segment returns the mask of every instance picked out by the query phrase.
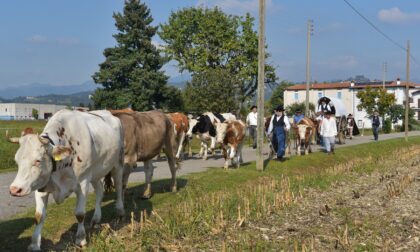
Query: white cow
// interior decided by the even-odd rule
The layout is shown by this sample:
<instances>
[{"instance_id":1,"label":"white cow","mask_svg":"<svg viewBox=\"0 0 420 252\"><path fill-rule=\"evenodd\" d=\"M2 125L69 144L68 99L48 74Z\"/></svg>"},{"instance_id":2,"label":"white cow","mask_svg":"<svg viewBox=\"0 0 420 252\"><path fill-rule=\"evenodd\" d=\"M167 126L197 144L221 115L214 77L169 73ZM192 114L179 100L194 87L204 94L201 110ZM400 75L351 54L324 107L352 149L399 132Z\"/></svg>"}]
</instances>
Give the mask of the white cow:
<instances>
[{"instance_id":1,"label":"white cow","mask_svg":"<svg viewBox=\"0 0 420 252\"><path fill-rule=\"evenodd\" d=\"M76 236L76 245L81 246L87 245L84 225L86 201L88 196L89 182L93 187L96 193L96 200L95 211L90 225L99 223L101 219L101 203L103 195L103 187L101 179L111 171L115 182L117 194L116 208L118 216L123 216L124 212L122 188L123 162L124 149L122 127L120 121L108 111L81 112L77 111L61 110L50 119L41 135L29 134L24 135L18 139L20 146L15 156L15 160L18 165L18 172L13 182L10 186L10 195L19 197L27 195L35 190L36 209L35 216L36 224L29 250L40 250L41 242L41 232L46 215L49 194L52 194L56 202L60 203L74 191L77 197L77 205L75 211L75 215L78 221L78 226ZM11 137L10 141L16 140Z\"/></svg>"}]
</instances>

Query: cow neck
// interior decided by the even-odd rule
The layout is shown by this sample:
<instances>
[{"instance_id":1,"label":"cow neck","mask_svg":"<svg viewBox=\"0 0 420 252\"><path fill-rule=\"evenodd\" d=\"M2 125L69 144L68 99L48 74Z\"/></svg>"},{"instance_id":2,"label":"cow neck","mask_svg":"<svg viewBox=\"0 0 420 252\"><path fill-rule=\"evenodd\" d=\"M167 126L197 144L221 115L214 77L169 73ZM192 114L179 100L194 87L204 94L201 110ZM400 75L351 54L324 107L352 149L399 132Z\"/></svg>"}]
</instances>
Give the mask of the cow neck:
<instances>
[{"instance_id":1,"label":"cow neck","mask_svg":"<svg viewBox=\"0 0 420 252\"><path fill-rule=\"evenodd\" d=\"M49 155L48 155L50 158L52 162L52 172L56 172L57 170L57 163L54 158L55 157L53 157ZM47 134L40 137L50 140L49 141L49 145L53 148L55 147L55 144L53 140L49 137L48 133L45 133Z\"/></svg>"}]
</instances>

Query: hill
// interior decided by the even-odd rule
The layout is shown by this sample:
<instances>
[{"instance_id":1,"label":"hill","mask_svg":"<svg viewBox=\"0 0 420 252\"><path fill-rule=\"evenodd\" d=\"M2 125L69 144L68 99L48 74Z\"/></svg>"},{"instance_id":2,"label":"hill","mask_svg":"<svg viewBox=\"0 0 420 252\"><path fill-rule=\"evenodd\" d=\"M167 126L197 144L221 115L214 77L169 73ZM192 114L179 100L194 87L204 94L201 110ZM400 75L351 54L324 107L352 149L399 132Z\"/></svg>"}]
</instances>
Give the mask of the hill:
<instances>
[{"instance_id":1,"label":"hill","mask_svg":"<svg viewBox=\"0 0 420 252\"><path fill-rule=\"evenodd\" d=\"M59 86L47 84L38 83L34 83L26 85L19 86L0 89L0 94L1 98L6 99L13 99L17 97L36 96L45 96L50 94L67 95L83 92L94 91L98 86L92 81L88 81L78 85L73 85Z\"/></svg>"},{"instance_id":2,"label":"hill","mask_svg":"<svg viewBox=\"0 0 420 252\"><path fill-rule=\"evenodd\" d=\"M82 92L66 95L60 95L54 94L39 96L22 96L11 99L0 99L0 102L5 103L26 103L47 104L68 105L75 106L79 106L82 102L86 107L90 102L89 95L93 92L88 91L86 92Z\"/></svg>"}]
</instances>

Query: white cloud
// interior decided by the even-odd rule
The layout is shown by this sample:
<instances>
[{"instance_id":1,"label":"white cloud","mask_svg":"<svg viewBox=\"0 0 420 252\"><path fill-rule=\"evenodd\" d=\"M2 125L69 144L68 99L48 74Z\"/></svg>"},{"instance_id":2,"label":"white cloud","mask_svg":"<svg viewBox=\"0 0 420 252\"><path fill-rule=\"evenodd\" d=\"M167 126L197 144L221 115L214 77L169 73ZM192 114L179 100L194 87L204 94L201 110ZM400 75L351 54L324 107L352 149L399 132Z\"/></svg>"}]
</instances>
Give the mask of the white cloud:
<instances>
[{"instance_id":1,"label":"white cloud","mask_svg":"<svg viewBox=\"0 0 420 252\"><path fill-rule=\"evenodd\" d=\"M26 40L30 43L38 44L42 43L46 43L48 40L46 36L38 35L34 35L30 37Z\"/></svg>"},{"instance_id":2,"label":"white cloud","mask_svg":"<svg viewBox=\"0 0 420 252\"><path fill-rule=\"evenodd\" d=\"M198 0L197 5L207 7L217 6L225 11L241 15L245 14L247 12L254 13L258 13L259 9L259 0ZM281 9L279 5L274 4L272 0L266 0L266 8L267 12L275 12Z\"/></svg>"},{"instance_id":3,"label":"white cloud","mask_svg":"<svg viewBox=\"0 0 420 252\"><path fill-rule=\"evenodd\" d=\"M70 46L79 44L81 42L78 39L74 38L59 38L55 41L59 44L62 45Z\"/></svg>"},{"instance_id":4,"label":"white cloud","mask_svg":"<svg viewBox=\"0 0 420 252\"><path fill-rule=\"evenodd\" d=\"M392 8L388 9L383 9L378 12L377 16L379 20L385 23L396 24L404 24L415 23L420 22L420 12L410 13L406 13L402 11L397 7Z\"/></svg>"}]
</instances>

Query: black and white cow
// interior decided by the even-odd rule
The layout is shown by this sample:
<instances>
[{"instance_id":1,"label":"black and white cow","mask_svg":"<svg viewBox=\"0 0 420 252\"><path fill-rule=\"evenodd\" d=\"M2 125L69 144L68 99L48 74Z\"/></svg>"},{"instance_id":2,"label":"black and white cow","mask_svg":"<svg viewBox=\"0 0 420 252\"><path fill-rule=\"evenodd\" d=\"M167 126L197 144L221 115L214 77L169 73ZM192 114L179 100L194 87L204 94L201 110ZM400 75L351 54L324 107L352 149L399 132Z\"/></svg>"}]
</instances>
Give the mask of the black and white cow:
<instances>
[{"instance_id":1,"label":"black and white cow","mask_svg":"<svg viewBox=\"0 0 420 252\"><path fill-rule=\"evenodd\" d=\"M216 124L224 122L226 120L234 120L237 118L233 114L229 113L217 114L210 112L206 112L199 116L195 119L190 119L189 122L190 127L188 133L187 131L187 135L190 139L195 134L201 141L201 146L199 154L205 160L207 159L208 145L209 140L210 142L210 149L213 154L216 143Z\"/></svg>"}]
</instances>

